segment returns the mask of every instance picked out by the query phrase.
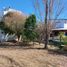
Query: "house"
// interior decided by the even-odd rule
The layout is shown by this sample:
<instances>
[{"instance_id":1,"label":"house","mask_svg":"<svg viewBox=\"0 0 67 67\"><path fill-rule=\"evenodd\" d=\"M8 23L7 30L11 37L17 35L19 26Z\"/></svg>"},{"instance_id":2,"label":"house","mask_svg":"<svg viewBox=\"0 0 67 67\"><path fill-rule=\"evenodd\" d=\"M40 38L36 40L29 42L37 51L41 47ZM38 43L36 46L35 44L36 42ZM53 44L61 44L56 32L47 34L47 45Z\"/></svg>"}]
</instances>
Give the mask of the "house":
<instances>
[{"instance_id":1,"label":"house","mask_svg":"<svg viewBox=\"0 0 67 67\"><path fill-rule=\"evenodd\" d=\"M58 32L63 32L65 36L66 34L67 36L67 19L54 19L50 20L50 21L52 25L50 26L52 26L51 31L52 31L51 36L51 37L55 35L56 36L60 33Z\"/></svg>"},{"instance_id":2,"label":"house","mask_svg":"<svg viewBox=\"0 0 67 67\"><path fill-rule=\"evenodd\" d=\"M60 19L56 20L53 20L56 22L53 22L53 27L52 31L67 31L67 19Z\"/></svg>"}]
</instances>

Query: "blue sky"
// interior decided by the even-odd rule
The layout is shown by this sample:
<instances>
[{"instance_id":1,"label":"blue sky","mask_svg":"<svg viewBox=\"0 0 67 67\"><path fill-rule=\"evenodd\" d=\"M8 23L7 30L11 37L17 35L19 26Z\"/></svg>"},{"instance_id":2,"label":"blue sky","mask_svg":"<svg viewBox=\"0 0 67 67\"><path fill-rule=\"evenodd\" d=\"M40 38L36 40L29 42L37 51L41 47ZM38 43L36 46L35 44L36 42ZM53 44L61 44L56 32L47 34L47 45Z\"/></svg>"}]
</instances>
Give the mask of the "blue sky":
<instances>
[{"instance_id":1,"label":"blue sky","mask_svg":"<svg viewBox=\"0 0 67 67\"><path fill-rule=\"evenodd\" d=\"M9 7L10 5L10 7L15 9L20 10L28 14L29 14L33 13L34 9L33 9L31 0L0 0L0 9L3 9L3 7Z\"/></svg>"},{"instance_id":2,"label":"blue sky","mask_svg":"<svg viewBox=\"0 0 67 67\"><path fill-rule=\"evenodd\" d=\"M31 14L34 13L35 10L34 9L32 4L32 0L0 0L0 10L2 10L4 6L5 7L9 7L10 5L10 7L21 11L27 14ZM61 19L67 19L67 0L63 0L64 7L65 7L62 13L59 17ZM42 0L40 0L40 1L41 1Z\"/></svg>"}]
</instances>

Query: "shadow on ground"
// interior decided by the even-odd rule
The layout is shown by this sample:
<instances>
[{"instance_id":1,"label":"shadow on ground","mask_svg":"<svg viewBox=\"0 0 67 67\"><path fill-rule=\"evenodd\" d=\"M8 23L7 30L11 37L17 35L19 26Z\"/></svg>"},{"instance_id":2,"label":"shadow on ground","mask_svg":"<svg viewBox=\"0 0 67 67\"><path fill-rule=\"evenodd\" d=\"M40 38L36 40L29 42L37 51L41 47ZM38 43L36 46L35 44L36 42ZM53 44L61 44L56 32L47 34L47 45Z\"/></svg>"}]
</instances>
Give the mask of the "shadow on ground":
<instances>
[{"instance_id":1,"label":"shadow on ground","mask_svg":"<svg viewBox=\"0 0 67 67\"><path fill-rule=\"evenodd\" d=\"M67 56L67 51L61 50L56 50L48 49L48 53L50 54L57 55L62 55Z\"/></svg>"},{"instance_id":2,"label":"shadow on ground","mask_svg":"<svg viewBox=\"0 0 67 67\"><path fill-rule=\"evenodd\" d=\"M14 50L17 49L28 50L32 49L33 50L46 50L42 47L43 48L39 47L34 47L34 45L28 45L20 43L13 43L8 42L4 43L0 43L0 48L2 48L6 49L4 48L13 50L14 48ZM58 55L62 55L67 56L67 51L55 49L52 49L48 48L47 50L49 54L51 54L55 55L53 54ZM18 46L18 44L19 44L19 45Z\"/></svg>"}]
</instances>

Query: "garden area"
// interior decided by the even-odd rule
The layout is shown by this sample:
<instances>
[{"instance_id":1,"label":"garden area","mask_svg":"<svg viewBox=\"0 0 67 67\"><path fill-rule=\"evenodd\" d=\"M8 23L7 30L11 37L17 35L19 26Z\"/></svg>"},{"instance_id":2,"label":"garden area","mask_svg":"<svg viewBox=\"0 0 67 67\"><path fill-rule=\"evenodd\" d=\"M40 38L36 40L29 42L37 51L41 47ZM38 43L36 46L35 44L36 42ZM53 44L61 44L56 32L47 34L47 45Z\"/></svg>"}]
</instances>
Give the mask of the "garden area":
<instances>
[{"instance_id":1,"label":"garden area","mask_svg":"<svg viewBox=\"0 0 67 67\"><path fill-rule=\"evenodd\" d=\"M2 13L0 13L0 67L67 67L67 19L60 19L66 16L63 16L64 14L62 15L62 13L65 7L65 1L59 0L32 0L28 2L27 0L21 0L22 1L18 7L16 4L17 7L14 8L13 6L14 6L14 2L11 0L11 3L7 0L10 4L13 3L12 6L13 8L9 7L3 8L0 12L2 11ZM15 4L18 2L16 0ZM22 6L19 6L21 5L22 3ZM29 11L31 13L28 13ZM25 3L23 2L25 1ZM26 11L27 13L25 13ZM19 9L20 8L22 9ZM30 11L31 10L33 11ZM66 12L65 14L66 15Z\"/></svg>"}]
</instances>

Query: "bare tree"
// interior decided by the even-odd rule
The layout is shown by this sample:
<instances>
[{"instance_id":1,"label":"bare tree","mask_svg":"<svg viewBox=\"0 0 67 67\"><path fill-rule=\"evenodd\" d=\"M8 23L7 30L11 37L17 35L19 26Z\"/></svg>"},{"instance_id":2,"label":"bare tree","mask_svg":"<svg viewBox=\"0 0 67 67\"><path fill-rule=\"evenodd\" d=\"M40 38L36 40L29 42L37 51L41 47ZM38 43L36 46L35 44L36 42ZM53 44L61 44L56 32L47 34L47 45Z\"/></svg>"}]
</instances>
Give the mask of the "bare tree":
<instances>
[{"instance_id":1,"label":"bare tree","mask_svg":"<svg viewBox=\"0 0 67 67\"><path fill-rule=\"evenodd\" d=\"M43 35L45 34L44 29L44 23L37 23L37 25L35 29L35 30L38 34L37 42L39 42L39 44L44 42L43 39L44 41L44 36Z\"/></svg>"},{"instance_id":2,"label":"bare tree","mask_svg":"<svg viewBox=\"0 0 67 67\"><path fill-rule=\"evenodd\" d=\"M62 12L63 11L64 5L62 4L62 0L42 0L40 1L40 0L32 0L33 1L33 5L35 10L35 13L38 19L40 19L40 22L43 22L43 20L46 20L44 21L46 23L44 24L44 32L46 33L43 35L44 36L44 44L45 44L44 48L47 48L47 44L48 44L49 32L52 31L49 28L51 28L50 26L52 25L50 23L51 22L50 20L52 19L57 19ZM41 5L41 3L44 5ZM43 9L41 9L43 7ZM54 9L56 9L54 10ZM44 19L43 19L44 18ZM49 26L49 27L48 27Z\"/></svg>"}]
</instances>

